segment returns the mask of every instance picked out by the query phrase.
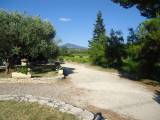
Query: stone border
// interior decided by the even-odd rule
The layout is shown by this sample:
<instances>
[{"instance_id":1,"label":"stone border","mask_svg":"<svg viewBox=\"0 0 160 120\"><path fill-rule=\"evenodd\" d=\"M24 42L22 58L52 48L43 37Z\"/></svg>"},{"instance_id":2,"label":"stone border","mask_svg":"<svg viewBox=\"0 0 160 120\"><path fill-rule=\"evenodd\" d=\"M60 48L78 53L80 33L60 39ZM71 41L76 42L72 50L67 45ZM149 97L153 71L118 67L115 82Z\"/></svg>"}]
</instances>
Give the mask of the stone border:
<instances>
[{"instance_id":1,"label":"stone border","mask_svg":"<svg viewBox=\"0 0 160 120\"><path fill-rule=\"evenodd\" d=\"M93 120L94 118L94 114L88 111L66 103L61 101L57 101L50 98L41 97L29 95L0 95L0 100L13 100L20 101L33 102L37 102L42 105L46 105L50 107L58 109L59 111L69 113L74 115L80 120Z\"/></svg>"},{"instance_id":2,"label":"stone border","mask_svg":"<svg viewBox=\"0 0 160 120\"><path fill-rule=\"evenodd\" d=\"M42 77L40 78L0 78L0 84L3 83L55 83L58 79L58 77Z\"/></svg>"}]
</instances>

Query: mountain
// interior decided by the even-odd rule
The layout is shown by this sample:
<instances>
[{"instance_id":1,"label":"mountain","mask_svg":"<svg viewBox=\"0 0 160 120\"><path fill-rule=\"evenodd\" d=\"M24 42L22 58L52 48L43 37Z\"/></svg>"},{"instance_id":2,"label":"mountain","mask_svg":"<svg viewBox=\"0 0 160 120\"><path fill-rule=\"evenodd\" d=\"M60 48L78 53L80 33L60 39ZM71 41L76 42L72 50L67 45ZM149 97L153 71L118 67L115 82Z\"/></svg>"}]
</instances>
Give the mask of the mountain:
<instances>
[{"instance_id":1,"label":"mountain","mask_svg":"<svg viewBox=\"0 0 160 120\"><path fill-rule=\"evenodd\" d=\"M86 47L84 47L79 45L68 43L65 44L61 46L64 47L74 49L80 49L84 50L88 48Z\"/></svg>"}]
</instances>

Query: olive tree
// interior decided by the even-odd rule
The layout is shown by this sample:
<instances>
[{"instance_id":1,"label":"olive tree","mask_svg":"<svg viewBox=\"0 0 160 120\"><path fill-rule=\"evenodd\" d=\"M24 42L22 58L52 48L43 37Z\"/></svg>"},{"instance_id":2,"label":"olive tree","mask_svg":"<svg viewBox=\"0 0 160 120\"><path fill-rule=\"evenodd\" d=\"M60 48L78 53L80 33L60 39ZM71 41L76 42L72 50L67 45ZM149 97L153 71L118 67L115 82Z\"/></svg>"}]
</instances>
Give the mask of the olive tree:
<instances>
[{"instance_id":1,"label":"olive tree","mask_svg":"<svg viewBox=\"0 0 160 120\"><path fill-rule=\"evenodd\" d=\"M36 16L36 17L25 15L27 14L22 14L14 12L12 12L0 11L0 57L6 61L6 73L8 73L10 68L12 59L16 55L20 57L21 58L25 58L31 60L34 58L38 57L40 55L44 55L42 56L49 57L50 55L54 56L53 51L58 49L54 49L57 48L55 41L52 39L54 38L56 33L55 30L50 22L41 20L41 18Z\"/></svg>"}]
</instances>

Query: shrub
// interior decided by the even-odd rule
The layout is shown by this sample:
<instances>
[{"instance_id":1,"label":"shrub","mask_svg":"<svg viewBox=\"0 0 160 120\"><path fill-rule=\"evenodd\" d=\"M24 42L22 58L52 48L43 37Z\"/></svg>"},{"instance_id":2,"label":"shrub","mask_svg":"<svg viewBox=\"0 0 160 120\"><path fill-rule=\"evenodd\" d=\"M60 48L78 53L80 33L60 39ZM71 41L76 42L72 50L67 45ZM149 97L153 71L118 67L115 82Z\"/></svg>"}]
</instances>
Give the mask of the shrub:
<instances>
[{"instance_id":1,"label":"shrub","mask_svg":"<svg viewBox=\"0 0 160 120\"><path fill-rule=\"evenodd\" d=\"M59 60L60 62L64 62L64 60L63 56L59 56Z\"/></svg>"},{"instance_id":2,"label":"shrub","mask_svg":"<svg viewBox=\"0 0 160 120\"><path fill-rule=\"evenodd\" d=\"M28 73L28 69L27 66L21 66L17 68L17 72L24 73L22 74L27 74Z\"/></svg>"},{"instance_id":3,"label":"shrub","mask_svg":"<svg viewBox=\"0 0 160 120\"><path fill-rule=\"evenodd\" d=\"M64 60L67 61L73 62L84 63L89 63L90 61L88 56L85 56L76 55L72 56L64 56Z\"/></svg>"},{"instance_id":4,"label":"shrub","mask_svg":"<svg viewBox=\"0 0 160 120\"><path fill-rule=\"evenodd\" d=\"M138 62L131 59L132 58L126 58L128 59L124 59L123 62L121 69L122 71L132 74L137 74L139 70L139 66Z\"/></svg>"}]
</instances>

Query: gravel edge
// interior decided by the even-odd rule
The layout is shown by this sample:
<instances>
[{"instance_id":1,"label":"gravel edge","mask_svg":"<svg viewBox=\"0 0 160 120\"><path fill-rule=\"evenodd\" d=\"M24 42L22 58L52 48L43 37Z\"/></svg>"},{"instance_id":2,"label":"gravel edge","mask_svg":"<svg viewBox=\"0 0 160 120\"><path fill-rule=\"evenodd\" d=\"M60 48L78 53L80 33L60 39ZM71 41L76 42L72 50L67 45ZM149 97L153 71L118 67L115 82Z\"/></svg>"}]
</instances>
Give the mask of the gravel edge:
<instances>
[{"instance_id":1,"label":"gravel edge","mask_svg":"<svg viewBox=\"0 0 160 120\"><path fill-rule=\"evenodd\" d=\"M79 120L92 120L94 119L94 115L93 113L81 108L68 104L62 101L57 101L53 99L49 98L42 97L29 95L0 95L0 100L4 101L5 100L11 100L20 101L33 102L37 102L42 105L46 105L50 107L55 108L62 112L64 112L75 115Z\"/></svg>"}]
</instances>

